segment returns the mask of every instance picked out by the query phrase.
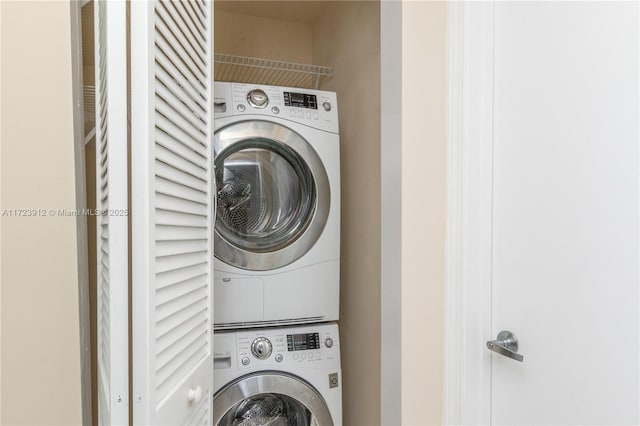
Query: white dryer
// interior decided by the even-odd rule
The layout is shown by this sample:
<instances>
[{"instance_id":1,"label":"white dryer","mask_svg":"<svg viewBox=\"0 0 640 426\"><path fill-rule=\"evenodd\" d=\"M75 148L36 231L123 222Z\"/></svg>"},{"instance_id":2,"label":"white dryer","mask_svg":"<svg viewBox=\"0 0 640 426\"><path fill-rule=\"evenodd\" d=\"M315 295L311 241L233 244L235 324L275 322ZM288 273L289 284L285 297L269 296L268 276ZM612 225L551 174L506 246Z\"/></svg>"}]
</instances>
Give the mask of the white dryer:
<instances>
[{"instance_id":1,"label":"white dryer","mask_svg":"<svg viewBox=\"0 0 640 426\"><path fill-rule=\"evenodd\" d=\"M287 425L306 426L338 426L342 424L341 373L338 328L335 323L285 328L272 328L245 330L230 332L217 332L214 336L214 369L213 426Z\"/></svg>"},{"instance_id":2,"label":"white dryer","mask_svg":"<svg viewBox=\"0 0 640 426\"><path fill-rule=\"evenodd\" d=\"M214 321L216 329L222 329L329 321L338 319L339 306L340 246L340 158L336 93L305 89L216 82L215 87L215 120L214 155L217 192L217 215L215 229L215 298Z\"/></svg>"}]
</instances>

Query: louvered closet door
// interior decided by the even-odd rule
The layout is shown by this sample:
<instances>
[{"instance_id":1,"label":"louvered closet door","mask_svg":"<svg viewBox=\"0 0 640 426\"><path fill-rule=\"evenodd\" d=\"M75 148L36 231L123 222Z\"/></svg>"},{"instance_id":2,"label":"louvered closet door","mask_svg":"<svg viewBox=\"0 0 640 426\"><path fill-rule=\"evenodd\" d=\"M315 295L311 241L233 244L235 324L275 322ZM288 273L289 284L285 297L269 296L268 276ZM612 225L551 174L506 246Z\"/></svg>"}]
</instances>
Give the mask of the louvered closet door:
<instances>
[{"instance_id":1,"label":"louvered closet door","mask_svg":"<svg viewBox=\"0 0 640 426\"><path fill-rule=\"evenodd\" d=\"M103 213L97 216L97 350L98 402L99 424L104 425L119 425L128 424L129 416L128 377L128 273L127 162L126 35L123 30L126 25L126 11L124 2L95 1L94 7L96 90L96 155L97 209Z\"/></svg>"},{"instance_id":2,"label":"louvered closet door","mask_svg":"<svg viewBox=\"0 0 640 426\"><path fill-rule=\"evenodd\" d=\"M211 423L211 396L213 381L213 265L213 244L212 233L214 222L212 187L212 92L213 88L212 65L212 3L203 1L131 1L132 110L133 316L133 412L135 424L205 425Z\"/></svg>"}]
</instances>

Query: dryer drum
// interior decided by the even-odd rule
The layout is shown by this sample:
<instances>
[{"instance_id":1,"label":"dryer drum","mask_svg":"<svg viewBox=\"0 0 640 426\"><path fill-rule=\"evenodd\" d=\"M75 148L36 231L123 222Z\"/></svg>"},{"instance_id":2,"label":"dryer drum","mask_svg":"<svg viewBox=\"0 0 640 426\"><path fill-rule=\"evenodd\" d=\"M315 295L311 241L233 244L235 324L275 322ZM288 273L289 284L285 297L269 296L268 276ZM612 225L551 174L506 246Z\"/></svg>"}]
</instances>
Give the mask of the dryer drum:
<instances>
[{"instance_id":1,"label":"dryer drum","mask_svg":"<svg viewBox=\"0 0 640 426\"><path fill-rule=\"evenodd\" d=\"M311 416L309 410L304 407L298 402L285 395L277 394L262 394L257 396L248 398L238 404L227 413L219 423L220 426L290 426L309 425Z\"/></svg>"},{"instance_id":2,"label":"dryer drum","mask_svg":"<svg viewBox=\"0 0 640 426\"><path fill-rule=\"evenodd\" d=\"M316 204L315 181L310 171L301 158L285 146L269 141L255 139L241 142L236 145L234 151L217 159L216 174L218 206L217 214L218 218L217 229L224 238L238 247L249 251L260 252L274 251L295 241L306 229L312 219Z\"/></svg>"}]
</instances>

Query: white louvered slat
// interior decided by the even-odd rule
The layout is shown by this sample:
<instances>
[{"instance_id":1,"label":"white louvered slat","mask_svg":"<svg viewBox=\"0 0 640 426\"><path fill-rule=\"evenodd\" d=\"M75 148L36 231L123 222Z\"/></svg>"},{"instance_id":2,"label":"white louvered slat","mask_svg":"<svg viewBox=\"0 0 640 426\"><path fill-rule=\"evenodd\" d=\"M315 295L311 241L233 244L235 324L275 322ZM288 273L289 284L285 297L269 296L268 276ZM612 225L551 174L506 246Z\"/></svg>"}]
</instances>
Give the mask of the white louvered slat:
<instances>
[{"instance_id":1,"label":"white louvered slat","mask_svg":"<svg viewBox=\"0 0 640 426\"><path fill-rule=\"evenodd\" d=\"M194 2L187 2L189 3L182 2L172 1L171 4L183 18L188 17L185 21L187 27L191 29L195 37L200 41L203 46L207 43L204 40L201 35L205 30L205 23L202 19L203 13L201 10L194 8Z\"/></svg>"},{"instance_id":2,"label":"white louvered slat","mask_svg":"<svg viewBox=\"0 0 640 426\"><path fill-rule=\"evenodd\" d=\"M160 273L196 265L207 262L207 252L201 252L197 253L192 253L163 257L156 258L157 272Z\"/></svg>"},{"instance_id":3,"label":"white louvered slat","mask_svg":"<svg viewBox=\"0 0 640 426\"><path fill-rule=\"evenodd\" d=\"M158 210L162 210L172 212L181 212L191 214L191 215L202 216L206 214L207 206L199 203L195 203L184 199L168 196L162 193L158 193L157 197L158 201L157 206Z\"/></svg>"},{"instance_id":4,"label":"white louvered slat","mask_svg":"<svg viewBox=\"0 0 640 426\"><path fill-rule=\"evenodd\" d=\"M157 403L160 405L170 392L174 388L187 377L190 370L197 365L205 360L208 352L207 334L207 330L203 330L203 333L198 336L192 341L174 357L167 362L162 368L156 371L156 395L158 399ZM206 310L201 312L205 314Z\"/></svg>"},{"instance_id":5,"label":"white louvered slat","mask_svg":"<svg viewBox=\"0 0 640 426\"><path fill-rule=\"evenodd\" d=\"M163 147L189 161L202 169L206 169L207 167L206 159L204 157L190 149L186 146L165 133L164 131L157 129L156 136L156 141L159 147Z\"/></svg>"},{"instance_id":6,"label":"white louvered slat","mask_svg":"<svg viewBox=\"0 0 640 426\"><path fill-rule=\"evenodd\" d=\"M174 111L180 115L181 119L183 119L196 129L203 128L206 126L206 118L197 108L191 109L184 102L189 100L187 97L181 96L168 88L167 86L172 84L166 85L159 77L157 80L157 94L166 104L171 106ZM175 85L171 86L175 89Z\"/></svg>"},{"instance_id":7,"label":"white louvered slat","mask_svg":"<svg viewBox=\"0 0 640 426\"><path fill-rule=\"evenodd\" d=\"M192 120L185 119L177 110L180 106L171 104L158 95L161 94L157 92L156 103L156 110L162 115L167 118L171 117L170 121L188 135L195 141L199 141L201 142L204 135L198 125L193 123Z\"/></svg>"},{"instance_id":8,"label":"white louvered slat","mask_svg":"<svg viewBox=\"0 0 640 426\"><path fill-rule=\"evenodd\" d=\"M171 144L167 147L159 143L157 145L157 159L163 163L171 166L176 169L189 174L195 178L200 179L203 172L206 172L206 164L201 163L199 164L195 164L191 161L176 153ZM173 144L179 148L181 144Z\"/></svg>"},{"instance_id":9,"label":"white louvered slat","mask_svg":"<svg viewBox=\"0 0 640 426\"><path fill-rule=\"evenodd\" d=\"M175 139L175 143L179 143L184 145L200 155L206 158L206 147L201 145L199 138L195 138L170 120L169 120L157 112L155 118L157 130L160 130L158 138L164 137L165 135Z\"/></svg>"},{"instance_id":10,"label":"white louvered slat","mask_svg":"<svg viewBox=\"0 0 640 426\"><path fill-rule=\"evenodd\" d=\"M195 41L192 43L195 48L200 48L206 57L206 42L201 35L204 30L202 23L197 17L197 15L191 7L182 2L176 2L174 1L169 3L169 8L172 12L172 16L178 16L177 20L181 20L184 25L188 30L189 34L191 35L190 39Z\"/></svg>"},{"instance_id":11,"label":"white louvered slat","mask_svg":"<svg viewBox=\"0 0 640 426\"><path fill-rule=\"evenodd\" d=\"M212 62L212 4L189 1L169 1L131 2L132 72L132 112L133 264L133 336L147 334L146 338L134 340L134 424L207 424L211 417L210 400L204 399L197 403L187 401L189 386L200 386L204 395L211 395L213 371L212 349L213 289L213 259L212 110L213 67Z\"/></svg>"},{"instance_id":12,"label":"white louvered slat","mask_svg":"<svg viewBox=\"0 0 640 426\"><path fill-rule=\"evenodd\" d=\"M180 55L183 55L184 60L176 61L172 61L184 76L191 81L191 83L194 87L203 89L207 86L204 83L204 75L199 68L185 52L184 53L173 36L169 31L161 32L160 31L156 33L156 46L162 54L171 59L175 58Z\"/></svg>"},{"instance_id":13,"label":"white louvered slat","mask_svg":"<svg viewBox=\"0 0 640 426\"><path fill-rule=\"evenodd\" d=\"M199 276L207 274L207 269L201 264L181 269L172 270L161 274L156 274L157 288L161 289L186 280ZM159 303L165 303L160 297Z\"/></svg>"},{"instance_id":14,"label":"white louvered slat","mask_svg":"<svg viewBox=\"0 0 640 426\"><path fill-rule=\"evenodd\" d=\"M156 211L156 223L160 225L170 225L195 228L206 228L208 225L208 218L201 215L197 215L173 211L163 210L159 208Z\"/></svg>"},{"instance_id":15,"label":"white louvered slat","mask_svg":"<svg viewBox=\"0 0 640 426\"><path fill-rule=\"evenodd\" d=\"M194 98L181 87L177 83L160 65L157 69L157 79L162 85L166 86L166 90L169 91L172 97L176 98L188 108L188 113L193 113L196 117L205 122L206 122L205 112L199 103L197 97Z\"/></svg>"},{"instance_id":16,"label":"white louvered slat","mask_svg":"<svg viewBox=\"0 0 640 426\"><path fill-rule=\"evenodd\" d=\"M126 72L126 40L122 30L126 24L126 4L99 0L94 3L95 77L96 163L96 206L99 211L127 210L127 183ZM128 423L128 276L127 217L104 214L96 217L97 227L97 323L98 420L100 425L119 425Z\"/></svg>"},{"instance_id":17,"label":"white louvered slat","mask_svg":"<svg viewBox=\"0 0 640 426\"><path fill-rule=\"evenodd\" d=\"M156 292L158 306L161 306L183 296L193 292L200 288L204 282L206 284L206 277L203 273L185 280L177 281L168 286L166 286Z\"/></svg>"},{"instance_id":18,"label":"white louvered slat","mask_svg":"<svg viewBox=\"0 0 640 426\"><path fill-rule=\"evenodd\" d=\"M166 225L167 226L159 225L156 228L156 235L157 241L170 241L175 240L194 239L198 239L201 235L200 229L196 228L188 228Z\"/></svg>"},{"instance_id":19,"label":"white louvered slat","mask_svg":"<svg viewBox=\"0 0 640 426\"><path fill-rule=\"evenodd\" d=\"M183 50L201 71L204 67L206 52L199 46L195 42L189 29L185 27L185 23L182 17L179 13L175 13L175 9L171 6L171 2L158 5L157 9L159 20L156 21L156 25L163 34L170 32L174 39L178 41Z\"/></svg>"},{"instance_id":20,"label":"white louvered slat","mask_svg":"<svg viewBox=\"0 0 640 426\"><path fill-rule=\"evenodd\" d=\"M187 95L192 99L204 110L206 110L206 100L202 95L202 88L199 82L194 81L185 75L183 70L169 59L161 50L157 50L156 63L158 67L156 75L160 79L164 78L163 72L171 77L184 91L185 95Z\"/></svg>"},{"instance_id":21,"label":"white louvered slat","mask_svg":"<svg viewBox=\"0 0 640 426\"><path fill-rule=\"evenodd\" d=\"M191 316L184 318L180 323L164 334L159 335L157 342L157 350L156 359L158 371L163 371L168 364L195 343L201 340L200 336L207 333L206 322L199 313L207 310L200 300L193 305L201 305L200 311L194 312Z\"/></svg>"},{"instance_id":22,"label":"white louvered slat","mask_svg":"<svg viewBox=\"0 0 640 426\"><path fill-rule=\"evenodd\" d=\"M166 179L159 178L156 180L157 186L157 194L165 194L173 197L174 198L186 200L205 205L207 204L206 198L207 194L184 186L168 180Z\"/></svg>"},{"instance_id":23,"label":"white louvered slat","mask_svg":"<svg viewBox=\"0 0 640 426\"><path fill-rule=\"evenodd\" d=\"M207 251L208 247L206 240L186 240L184 241L175 241L171 242L161 241L156 244L157 256L162 257L170 256L188 253L202 252Z\"/></svg>"},{"instance_id":24,"label":"white louvered slat","mask_svg":"<svg viewBox=\"0 0 640 426\"><path fill-rule=\"evenodd\" d=\"M180 184L187 188L189 188L205 193L208 191L207 182L179 168L160 161L156 160L155 165L158 177Z\"/></svg>"}]
</instances>

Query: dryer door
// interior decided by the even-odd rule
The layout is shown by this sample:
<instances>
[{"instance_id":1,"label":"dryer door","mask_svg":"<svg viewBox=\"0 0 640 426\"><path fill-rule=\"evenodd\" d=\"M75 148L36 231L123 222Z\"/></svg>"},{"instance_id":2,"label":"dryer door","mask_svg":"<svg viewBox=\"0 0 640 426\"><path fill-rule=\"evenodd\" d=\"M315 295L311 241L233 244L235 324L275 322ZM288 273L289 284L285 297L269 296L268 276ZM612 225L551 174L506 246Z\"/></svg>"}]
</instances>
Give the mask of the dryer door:
<instances>
[{"instance_id":1,"label":"dryer door","mask_svg":"<svg viewBox=\"0 0 640 426\"><path fill-rule=\"evenodd\" d=\"M259 271L275 269L290 264L305 254L315 243L320 236L326 223L330 206L330 189L327 174L320 158L314 149L301 135L286 127L272 122L254 120L232 124L217 131L214 138L215 168L217 187L217 216L215 228L215 256L226 263L244 269Z\"/></svg>"},{"instance_id":2,"label":"dryer door","mask_svg":"<svg viewBox=\"0 0 640 426\"><path fill-rule=\"evenodd\" d=\"M301 379L288 374L274 372L256 373L241 378L222 389L213 398L214 426L254 426L262 425L285 426L333 426L334 423L326 403L320 394L312 387Z\"/></svg>"}]
</instances>

